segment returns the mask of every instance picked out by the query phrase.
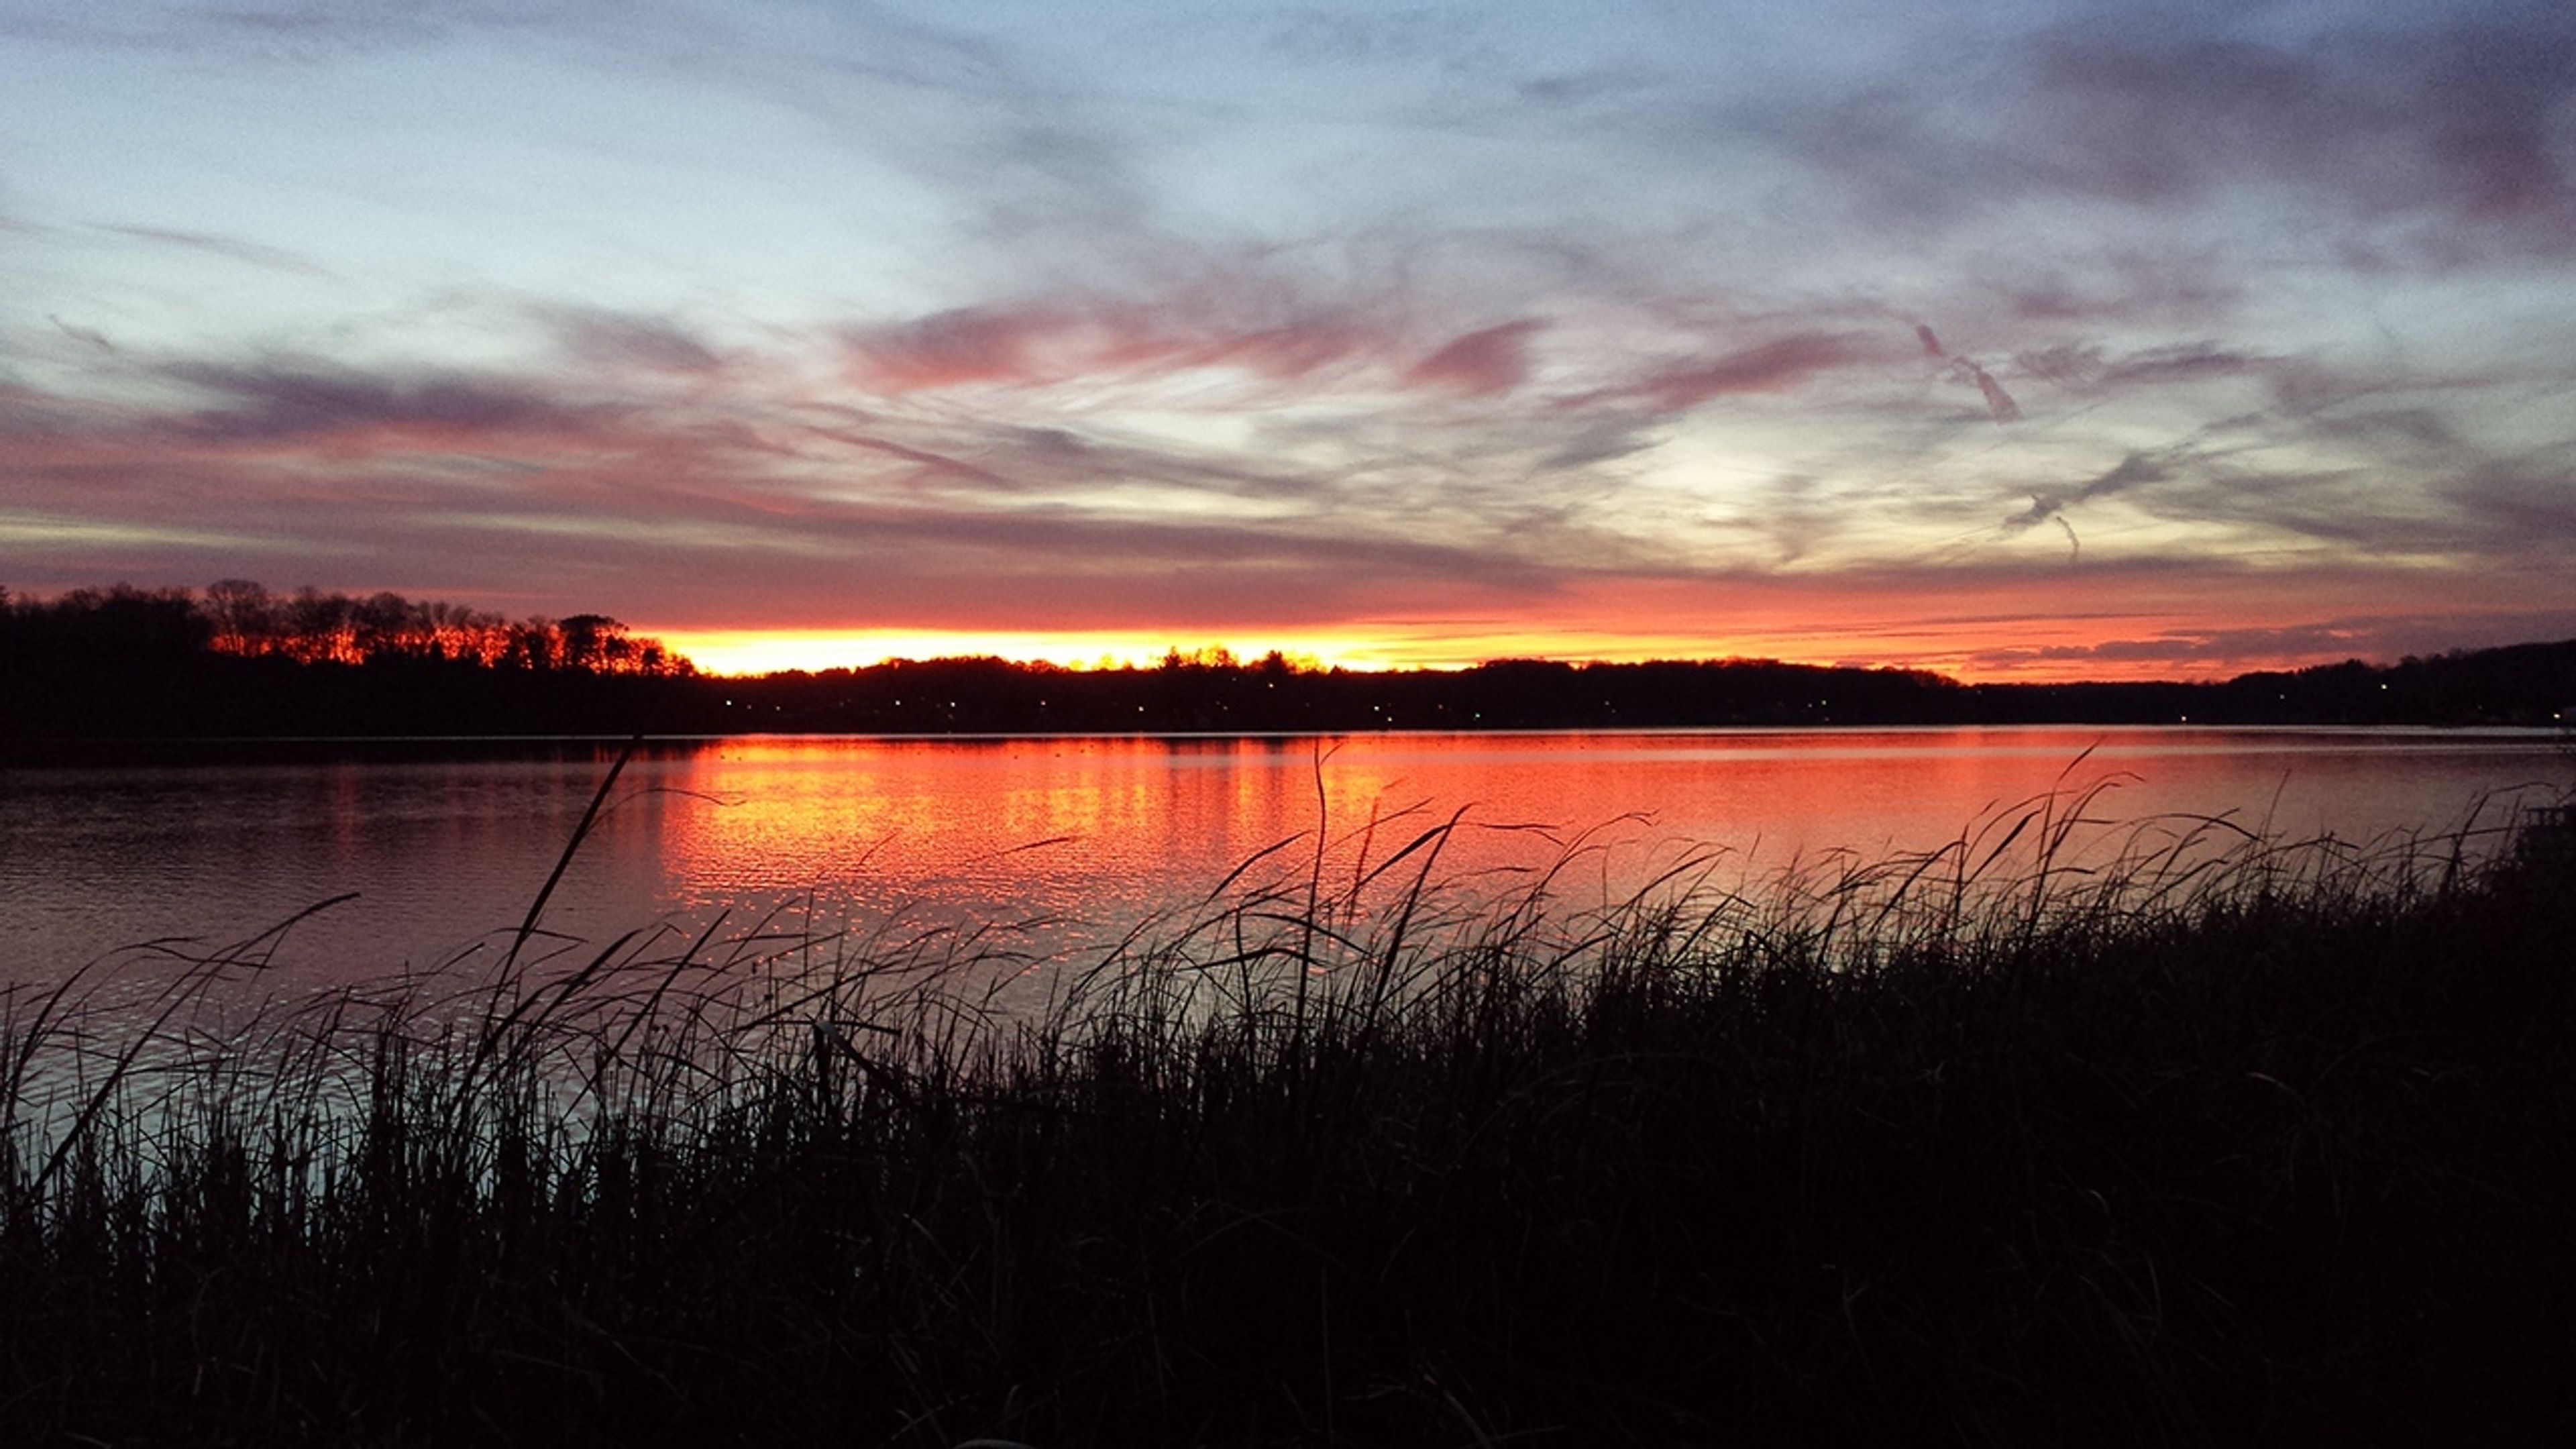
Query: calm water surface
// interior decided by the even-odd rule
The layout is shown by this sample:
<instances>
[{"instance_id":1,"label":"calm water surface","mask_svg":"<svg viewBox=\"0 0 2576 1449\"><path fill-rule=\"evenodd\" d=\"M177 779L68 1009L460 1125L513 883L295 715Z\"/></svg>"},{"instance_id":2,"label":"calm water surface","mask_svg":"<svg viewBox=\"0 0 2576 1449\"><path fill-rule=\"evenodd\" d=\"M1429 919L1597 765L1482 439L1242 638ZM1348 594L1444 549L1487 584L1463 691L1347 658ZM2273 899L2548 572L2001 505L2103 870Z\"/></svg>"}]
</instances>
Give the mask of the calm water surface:
<instances>
[{"instance_id":1,"label":"calm water surface","mask_svg":"<svg viewBox=\"0 0 2576 1449\"><path fill-rule=\"evenodd\" d=\"M549 927L593 941L662 921L687 930L784 914L787 924L1046 920L1049 940L1096 939L1155 911L1187 907L1266 846L1294 842L1253 872L1304 878L1321 825L1331 874L1342 879L1463 809L1443 870L1499 881L1580 836L1594 843L1582 876L1599 891L1629 888L1686 849L1714 849L1752 870L1842 849L1869 856L1940 845L1998 809L2057 787L2107 783L2093 814L2133 822L2176 813L2226 816L2289 836L2368 837L2460 825L2480 802L2538 798L2572 773L2561 740L2544 732L2050 729L920 741L791 737L659 743L633 761L547 913ZM250 936L326 898L357 895L293 927L275 954L279 980L315 982L486 957L499 950L555 864L614 752L521 757L0 772L0 980L51 980L118 948L168 936L206 947Z\"/></svg>"}]
</instances>

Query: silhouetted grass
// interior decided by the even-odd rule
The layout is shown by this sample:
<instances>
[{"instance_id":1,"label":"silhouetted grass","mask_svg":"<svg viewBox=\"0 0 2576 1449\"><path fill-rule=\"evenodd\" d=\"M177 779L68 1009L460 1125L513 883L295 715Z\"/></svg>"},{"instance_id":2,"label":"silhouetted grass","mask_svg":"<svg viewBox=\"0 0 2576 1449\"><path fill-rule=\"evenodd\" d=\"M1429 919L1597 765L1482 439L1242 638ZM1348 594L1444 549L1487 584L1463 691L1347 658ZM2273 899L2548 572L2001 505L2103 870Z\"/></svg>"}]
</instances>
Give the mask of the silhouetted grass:
<instances>
[{"instance_id":1,"label":"silhouetted grass","mask_svg":"<svg viewBox=\"0 0 2576 1449\"><path fill-rule=\"evenodd\" d=\"M1439 868L1459 821L1432 822L1382 857L1267 856L1181 914L1051 972L1039 1007L1008 936L826 935L778 922L577 947L528 924L488 979L434 976L249 1011L228 988L268 943L195 957L164 991L109 997L82 981L0 1002L0 1441L75 1444L1152 1444L2565 1442L2576 1353L2576 882L2561 860L2466 839L2284 847L2217 820L2137 831L2085 866L2083 796L2001 813L1941 852L1723 881L1723 856L1686 856L1648 890L1583 906L1579 844L1552 873L1458 883Z\"/></svg>"}]
</instances>

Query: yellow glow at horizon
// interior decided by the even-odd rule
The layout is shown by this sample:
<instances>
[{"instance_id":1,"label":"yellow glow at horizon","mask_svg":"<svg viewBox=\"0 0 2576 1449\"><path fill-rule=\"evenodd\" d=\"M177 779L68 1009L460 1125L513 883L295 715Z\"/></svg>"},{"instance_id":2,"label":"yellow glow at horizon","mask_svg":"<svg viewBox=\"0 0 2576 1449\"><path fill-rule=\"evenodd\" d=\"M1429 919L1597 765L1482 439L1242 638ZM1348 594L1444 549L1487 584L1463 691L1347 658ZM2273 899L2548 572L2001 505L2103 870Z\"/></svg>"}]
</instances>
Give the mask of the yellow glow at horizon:
<instances>
[{"instance_id":1,"label":"yellow glow at horizon","mask_svg":"<svg viewBox=\"0 0 2576 1449\"><path fill-rule=\"evenodd\" d=\"M1548 659L1572 663L1764 658L1794 663L1927 669L1967 683L2219 677L2261 664L2246 660L2195 670L2049 654L2044 646L2088 643L2081 623L2039 629L2027 623L2002 633L1976 623L1860 621L1754 629L1740 637L1624 632L1605 627L1518 628L1501 620L1382 623L1363 635L1244 635L1115 631L999 632L916 630L757 630L703 631L642 628L709 674L727 676L865 667L890 661L982 657L1083 669L1156 666L1174 648L1188 656L1221 647L1246 664L1276 648L1298 666L1355 670L1460 669L1499 659ZM2032 652L2009 663L1978 659L1979 651L2007 642ZM2149 634L2176 627L2180 620L2134 619Z\"/></svg>"},{"instance_id":2,"label":"yellow glow at horizon","mask_svg":"<svg viewBox=\"0 0 2576 1449\"><path fill-rule=\"evenodd\" d=\"M866 667L895 660L995 657L1018 663L1047 663L1073 669L1154 667L1174 648L1187 656L1222 647L1247 665L1275 649L1297 665L1363 671L1466 668L1497 659L1542 658L1581 663L1764 656L1783 657L1777 649L1762 650L1699 637L1594 634L1578 631L1533 631L1502 626L1423 625L1383 627L1365 636L1003 632L746 630L738 631L642 630L689 660L703 673L729 676ZM1804 662L1831 662L1854 651L1800 651Z\"/></svg>"},{"instance_id":3,"label":"yellow glow at horizon","mask_svg":"<svg viewBox=\"0 0 2576 1449\"><path fill-rule=\"evenodd\" d=\"M1637 635L1609 636L1562 630L1540 632L1501 626L1424 625L1374 629L1367 635L1228 635L1223 633L854 631L763 630L719 631L639 629L688 659L703 673L732 676L865 667L894 660L995 657L1019 663L1046 663L1074 669L1154 667L1174 648L1187 656L1222 647L1247 665L1275 649L1300 666L1353 670L1462 669L1496 659L1543 658L1576 662L1714 658L1755 653L1704 638Z\"/></svg>"},{"instance_id":4,"label":"yellow glow at horizon","mask_svg":"<svg viewBox=\"0 0 2576 1449\"><path fill-rule=\"evenodd\" d=\"M1416 667L1422 663L1403 650L1351 639L1278 636L1259 639L1113 632L960 632L881 630L845 631L761 630L729 631L649 631L704 672L723 675L754 675L782 671L865 667L894 660L996 657L1020 663L1046 663L1077 669L1155 666L1175 648L1186 654L1223 646L1247 664L1274 649L1302 665L1367 670Z\"/></svg>"}]
</instances>

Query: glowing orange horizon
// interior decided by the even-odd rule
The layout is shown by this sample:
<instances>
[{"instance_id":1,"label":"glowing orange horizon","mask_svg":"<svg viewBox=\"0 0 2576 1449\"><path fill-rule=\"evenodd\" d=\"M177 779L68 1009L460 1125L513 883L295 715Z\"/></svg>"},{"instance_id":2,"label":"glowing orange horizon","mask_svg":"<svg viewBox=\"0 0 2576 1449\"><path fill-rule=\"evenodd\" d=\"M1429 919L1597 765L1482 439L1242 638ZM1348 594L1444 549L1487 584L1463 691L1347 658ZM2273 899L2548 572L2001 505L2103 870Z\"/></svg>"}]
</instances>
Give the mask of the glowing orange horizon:
<instances>
[{"instance_id":1,"label":"glowing orange horizon","mask_svg":"<svg viewBox=\"0 0 2576 1449\"><path fill-rule=\"evenodd\" d=\"M638 626L712 674L861 667L892 659L985 656L1079 668L1154 665L1176 648L1185 654L1221 647L1247 661L1275 650L1302 664L1360 670L1465 668L1496 659L1539 658L1571 662L1736 659L1927 670L1966 683L2223 679L2259 669L2295 668L2353 658L2394 663L2367 621L2386 606L2392 583L2377 571L2276 574L2248 570L2212 577L2144 573L2106 576L2075 591L2058 576L1985 575L1952 579L1936 591L1910 573L1722 578L1594 576L1564 579L1533 600L1426 601L1413 610L1269 624L1248 618L1131 623L1115 618L1071 628L1022 628L992 600L955 605L967 616L915 621L908 627L831 627L809 618L787 628ZM2511 642L2479 627L2482 616L2510 617L2525 579L2502 573L2462 584L2450 602L2462 634L2440 647ZM2348 630L2307 620L2363 620Z\"/></svg>"},{"instance_id":2,"label":"glowing orange horizon","mask_svg":"<svg viewBox=\"0 0 2576 1449\"><path fill-rule=\"evenodd\" d=\"M2119 662L2095 658L2034 655L2005 667L1977 666L1978 653L1999 647L2081 646L2080 638L2015 635L2007 639L1928 624L1904 631L1714 639L1704 636L1412 626L1362 633L1275 634L1219 631L992 631L916 629L819 629L655 630L650 632L705 673L728 676L867 667L892 661L982 657L1076 669L1152 668L1172 652L1201 657L1220 648L1246 664L1275 650L1300 667L1356 670L1462 669L1498 659L1551 659L1575 663L1757 658L1808 664L1923 669L1966 682L2113 682L2223 678L2262 668L2295 668L2323 661L2307 655L2241 659L2189 668L2170 661Z\"/></svg>"},{"instance_id":3,"label":"glowing orange horizon","mask_svg":"<svg viewBox=\"0 0 2576 1449\"><path fill-rule=\"evenodd\" d=\"M1152 634L1135 631L1058 632L954 631L906 629L798 629L682 630L652 631L667 647L690 659L701 672L735 677L793 670L818 672L836 668L861 668L897 660L992 657L1024 664L1050 664L1073 669L1151 667L1176 648L1185 655L1222 648L1248 663L1276 649L1302 667L1377 669L1423 667L1400 651L1375 648L1354 638L1277 636L1261 639Z\"/></svg>"}]
</instances>

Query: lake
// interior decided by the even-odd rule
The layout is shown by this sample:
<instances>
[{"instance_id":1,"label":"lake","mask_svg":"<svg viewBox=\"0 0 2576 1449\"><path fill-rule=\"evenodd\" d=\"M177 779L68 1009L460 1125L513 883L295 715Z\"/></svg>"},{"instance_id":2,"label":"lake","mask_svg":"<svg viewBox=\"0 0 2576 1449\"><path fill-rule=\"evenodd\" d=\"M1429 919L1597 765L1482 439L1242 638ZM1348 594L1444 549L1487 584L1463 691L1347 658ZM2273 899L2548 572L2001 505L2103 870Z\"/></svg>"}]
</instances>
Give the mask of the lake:
<instances>
[{"instance_id":1,"label":"lake","mask_svg":"<svg viewBox=\"0 0 2576 1449\"><path fill-rule=\"evenodd\" d=\"M852 928L869 932L1000 922L1039 957L1072 958L1153 913L1201 902L1249 858L1280 845L1243 878L1348 882L1456 813L1462 826L1445 841L1442 877L1502 890L1579 839L1587 846L1569 887L1619 895L1690 851L1748 875L1837 852L1872 858L1955 840L1979 820L2049 791L2100 786L2092 816L2130 823L2221 815L2284 836L2352 840L2509 815L2512 803L2549 797L2571 774L2563 738L2547 731L2027 728L1339 736L944 739L779 737L651 742L629 764L547 909L545 924L590 942L667 922L677 931ZM294 990L404 969L494 960L535 898L620 748L615 743L292 749L254 763L0 770L0 981L48 982L127 947L168 938L188 955L250 937L330 898L356 895L297 923L267 956L265 981ZM149 974L177 957L125 950L100 971Z\"/></svg>"}]
</instances>

